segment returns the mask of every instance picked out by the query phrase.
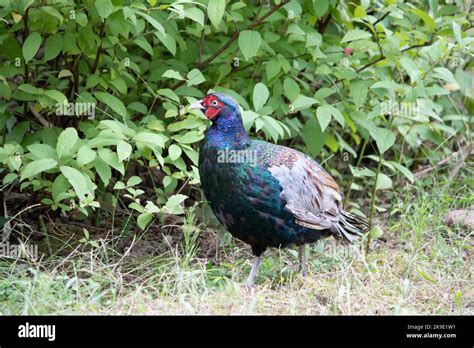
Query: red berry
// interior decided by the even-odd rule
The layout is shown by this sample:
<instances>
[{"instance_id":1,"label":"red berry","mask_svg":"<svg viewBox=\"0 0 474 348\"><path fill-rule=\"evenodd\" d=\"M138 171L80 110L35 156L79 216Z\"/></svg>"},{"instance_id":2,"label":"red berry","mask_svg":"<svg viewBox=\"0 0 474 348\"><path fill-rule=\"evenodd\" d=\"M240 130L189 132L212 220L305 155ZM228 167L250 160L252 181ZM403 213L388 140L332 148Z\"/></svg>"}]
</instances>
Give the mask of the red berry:
<instances>
[{"instance_id":1,"label":"red berry","mask_svg":"<svg viewBox=\"0 0 474 348\"><path fill-rule=\"evenodd\" d=\"M347 56L348 56L352 54L354 49L349 47L347 47L343 49L344 55Z\"/></svg>"}]
</instances>

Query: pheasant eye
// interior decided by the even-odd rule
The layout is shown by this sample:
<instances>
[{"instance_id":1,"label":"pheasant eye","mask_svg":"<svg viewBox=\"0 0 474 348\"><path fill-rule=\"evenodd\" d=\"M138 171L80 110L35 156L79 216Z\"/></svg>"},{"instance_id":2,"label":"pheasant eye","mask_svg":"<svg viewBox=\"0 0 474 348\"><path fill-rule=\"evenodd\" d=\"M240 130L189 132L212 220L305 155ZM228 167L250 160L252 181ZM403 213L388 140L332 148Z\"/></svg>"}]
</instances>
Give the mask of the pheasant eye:
<instances>
[{"instance_id":1,"label":"pheasant eye","mask_svg":"<svg viewBox=\"0 0 474 348\"><path fill-rule=\"evenodd\" d=\"M212 106L218 106L218 101L217 100L213 100L211 103Z\"/></svg>"}]
</instances>

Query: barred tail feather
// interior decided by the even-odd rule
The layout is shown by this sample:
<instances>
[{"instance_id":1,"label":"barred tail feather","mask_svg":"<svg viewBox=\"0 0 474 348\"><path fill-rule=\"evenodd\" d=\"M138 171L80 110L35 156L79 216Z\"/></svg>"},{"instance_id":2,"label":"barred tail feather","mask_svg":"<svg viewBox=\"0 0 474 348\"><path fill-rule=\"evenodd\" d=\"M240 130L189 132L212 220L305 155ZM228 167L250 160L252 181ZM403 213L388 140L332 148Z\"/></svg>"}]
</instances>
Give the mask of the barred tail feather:
<instances>
[{"instance_id":1,"label":"barred tail feather","mask_svg":"<svg viewBox=\"0 0 474 348\"><path fill-rule=\"evenodd\" d=\"M349 213L345 211L341 211L340 219L335 228L340 236L341 236L348 242L352 243L359 239L365 233L370 229L370 225L366 220L362 218Z\"/></svg>"}]
</instances>

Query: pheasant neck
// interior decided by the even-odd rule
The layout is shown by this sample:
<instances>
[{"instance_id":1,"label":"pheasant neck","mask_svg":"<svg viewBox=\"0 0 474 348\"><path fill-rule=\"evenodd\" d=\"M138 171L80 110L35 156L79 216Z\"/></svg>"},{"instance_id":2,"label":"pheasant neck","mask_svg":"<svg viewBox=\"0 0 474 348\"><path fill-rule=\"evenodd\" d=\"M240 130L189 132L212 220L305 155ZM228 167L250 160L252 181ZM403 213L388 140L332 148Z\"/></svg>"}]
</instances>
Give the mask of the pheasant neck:
<instances>
[{"instance_id":1,"label":"pheasant neck","mask_svg":"<svg viewBox=\"0 0 474 348\"><path fill-rule=\"evenodd\" d=\"M206 133L206 140L210 142L214 146L221 148L233 148L238 149L247 147L250 143L250 139L247 134L243 125L242 119L239 111L235 111L225 108L227 109L222 110L219 116L208 130Z\"/></svg>"}]
</instances>

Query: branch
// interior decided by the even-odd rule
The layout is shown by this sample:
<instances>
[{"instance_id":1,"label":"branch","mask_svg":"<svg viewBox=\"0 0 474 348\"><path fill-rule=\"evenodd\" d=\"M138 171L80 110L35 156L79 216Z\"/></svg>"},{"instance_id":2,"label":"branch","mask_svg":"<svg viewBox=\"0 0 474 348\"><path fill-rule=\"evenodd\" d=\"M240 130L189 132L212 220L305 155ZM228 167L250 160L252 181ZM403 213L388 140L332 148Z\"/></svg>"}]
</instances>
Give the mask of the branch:
<instances>
[{"instance_id":1,"label":"branch","mask_svg":"<svg viewBox=\"0 0 474 348\"><path fill-rule=\"evenodd\" d=\"M199 43L198 54L198 65L201 64L202 60L202 51L204 43L205 29L205 27L202 31ZM204 21L206 24L207 20L207 14Z\"/></svg>"},{"instance_id":2,"label":"branch","mask_svg":"<svg viewBox=\"0 0 474 348\"><path fill-rule=\"evenodd\" d=\"M332 14L330 12L322 21L318 21L318 27L317 29L320 34L324 34L332 18Z\"/></svg>"},{"instance_id":3,"label":"branch","mask_svg":"<svg viewBox=\"0 0 474 348\"><path fill-rule=\"evenodd\" d=\"M23 33L22 38L23 36L23 41L22 45L24 44L29 34L28 20L30 7L26 7L25 13L23 17L24 25ZM28 64L25 60L24 65L24 81L26 84L29 83L29 73ZM28 108L28 102L24 100L23 109L23 117L26 117L27 112Z\"/></svg>"},{"instance_id":4,"label":"branch","mask_svg":"<svg viewBox=\"0 0 474 348\"><path fill-rule=\"evenodd\" d=\"M453 159L460 158L456 163L462 162L470 155L474 154L474 150L473 150L471 145L467 145L463 148L461 148L457 151L452 153L434 165L429 165L421 168L412 173L416 179L421 179L427 177L435 169L449 162Z\"/></svg>"},{"instance_id":5,"label":"branch","mask_svg":"<svg viewBox=\"0 0 474 348\"><path fill-rule=\"evenodd\" d=\"M29 111L33 114L43 126L43 127L48 128L52 127L51 126L51 124L39 113L30 105L29 107Z\"/></svg>"},{"instance_id":6,"label":"branch","mask_svg":"<svg viewBox=\"0 0 474 348\"><path fill-rule=\"evenodd\" d=\"M317 27L318 32L322 35L324 34L332 18L332 14L330 11L324 18L320 18L323 20L317 22ZM338 0L335 5L334 8L335 10L339 4L339 0Z\"/></svg>"},{"instance_id":7,"label":"branch","mask_svg":"<svg viewBox=\"0 0 474 348\"><path fill-rule=\"evenodd\" d=\"M383 54L376 59L368 63L355 71L359 73L370 67L375 64L386 59L386 58ZM431 40L425 43L421 44L413 45L405 48L401 50L402 53L413 49L428 46L432 44L433 38L432 36ZM334 81L334 85L336 85L341 82L345 80L345 78L341 78L343 79L338 79Z\"/></svg>"},{"instance_id":8,"label":"branch","mask_svg":"<svg viewBox=\"0 0 474 348\"><path fill-rule=\"evenodd\" d=\"M100 34L100 36L99 34L101 40L99 46L97 50L95 59L93 65L90 70L90 74L94 74L98 66L99 61L102 48L104 33L105 35L105 19L102 23Z\"/></svg>"},{"instance_id":9,"label":"branch","mask_svg":"<svg viewBox=\"0 0 474 348\"><path fill-rule=\"evenodd\" d=\"M239 36L241 31L235 31L226 43L222 46L212 55L204 61L200 63L196 64L196 68L201 68L205 67L219 56L237 40ZM262 24L264 20L282 7L286 5L290 0L283 0L281 3L275 6L262 16L249 25L243 30L250 30ZM173 90L181 86L187 81L181 80L171 87Z\"/></svg>"},{"instance_id":10,"label":"branch","mask_svg":"<svg viewBox=\"0 0 474 348\"><path fill-rule=\"evenodd\" d=\"M390 11L387 12L374 22L372 25L375 27L375 25L384 20L390 13Z\"/></svg>"}]
</instances>

